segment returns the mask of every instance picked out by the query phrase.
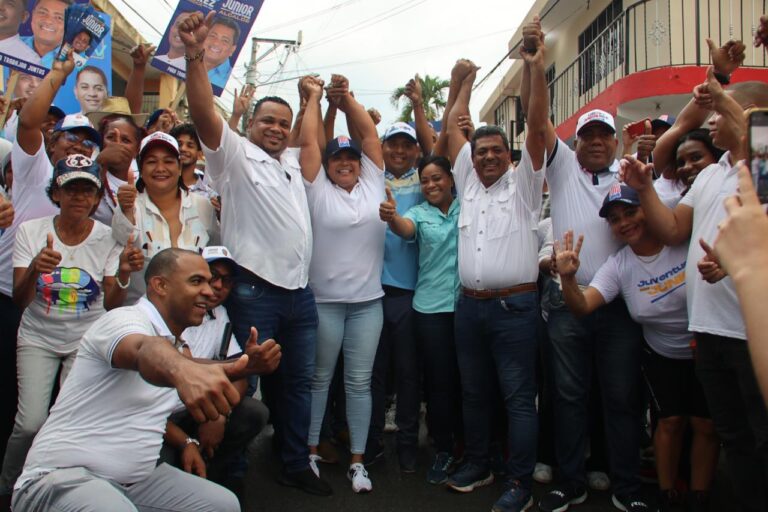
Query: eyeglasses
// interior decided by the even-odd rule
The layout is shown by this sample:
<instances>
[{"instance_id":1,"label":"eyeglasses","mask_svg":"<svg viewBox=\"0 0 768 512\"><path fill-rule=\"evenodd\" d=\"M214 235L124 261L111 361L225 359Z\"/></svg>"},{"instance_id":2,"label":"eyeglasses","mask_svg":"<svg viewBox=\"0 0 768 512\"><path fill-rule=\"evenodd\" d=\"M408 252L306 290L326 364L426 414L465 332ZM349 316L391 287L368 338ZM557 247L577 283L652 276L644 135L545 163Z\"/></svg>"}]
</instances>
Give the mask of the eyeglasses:
<instances>
[{"instance_id":1,"label":"eyeglasses","mask_svg":"<svg viewBox=\"0 0 768 512\"><path fill-rule=\"evenodd\" d=\"M98 147L96 143L85 136L80 136L70 131L62 131L62 136L67 142L74 144L81 143L84 147L92 150Z\"/></svg>"},{"instance_id":2,"label":"eyeglasses","mask_svg":"<svg viewBox=\"0 0 768 512\"><path fill-rule=\"evenodd\" d=\"M220 281L222 286L231 286L234 282L234 276L227 274L220 274L212 271L212 276L209 284L213 284L217 281Z\"/></svg>"}]
</instances>

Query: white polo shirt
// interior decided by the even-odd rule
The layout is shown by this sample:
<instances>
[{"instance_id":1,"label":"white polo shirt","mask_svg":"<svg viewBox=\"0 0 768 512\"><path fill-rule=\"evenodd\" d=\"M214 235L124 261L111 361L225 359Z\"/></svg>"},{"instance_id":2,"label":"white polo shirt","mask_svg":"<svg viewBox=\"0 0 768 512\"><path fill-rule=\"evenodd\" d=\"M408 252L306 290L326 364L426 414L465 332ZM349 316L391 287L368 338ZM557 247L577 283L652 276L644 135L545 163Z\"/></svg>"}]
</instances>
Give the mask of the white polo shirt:
<instances>
[{"instance_id":1,"label":"white polo shirt","mask_svg":"<svg viewBox=\"0 0 768 512\"><path fill-rule=\"evenodd\" d=\"M682 198L682 193L686 188L681 180L673 179L669 179L662 176L653 182L654 187L661 201L668 207L673 208L679 203Z\"/></svg>"},{"instance_id":2,"label":"white polo shirt","mask_svg":"<svg viewBox=\"0 0 768 512\"><path fill-rule=\"evenodd\" d=\"M223 244L229 248L240 265L272 284L287 289L303 288L307 285L313 238L306 194L298 160L299 151L296 147L284 150L278 162L256 145L231 130L222 118L223 129L218 149L214 151L202 145L207 163L206 168L215 189L222 195L221 230Z\"/></svg>"},{"instance_id":3,"label":"white polo shirt","mask_svg":"<svg viewBox=\"0 0 768 512\"><path fill-rule=\"evenodd\" d=\"M167 419L172 412L184 407L174 388L156 386L144 380L138 371L119 369L112 367L113 353L122 339L131 334L165 337L173 345L174 338L155 306L144 297L136 305L114 309L99 318L83 336L75 362L45 423L37 435L28 454L22 474L16 482L14 489L19 490L26 481L59 468L82 467L99 477L124 485L143 481L154 470L163 440Z\"/></svg>"},{"instance_id":4,"label":"white polo shirt","mask_svg":"<svg viewBox=\"0 0 768 512\"><path fill-rule=\"evenodd\" d=\"M185 329L181 337L189 348L191 353L194 358L206 359L214 359L219 353L226 324L230 322L227 311L224 306L220 305L205 315L202 323L198 326L192 326ZM234 335L231 335L227 352L226 358L232 357L242 352Z\"/></svg>"},{"instance_id":5,"label":"white polo shirt","mask_svg":"<svg viewBox=\"0 0 768 512\"><path fill-rule=\"evenodd\" d=\"M53 171L52 165L45 150L45 146L42 142L37 152L33 155L28 155L14 140L11 156L14 172L12 194L12 200L15 212L13 224L0 234L0 292L10 297L12 295L13 277L12 260L16 233L20 225L26 221L58 214L59 210L50 200L47 196L46 189L50 183Z\"/></svg>"},{"instance_id":6,"label":"white polo shirt","mask_svg":"<svg viewBox=\"0 0 768 512\"><path fill-rule=\"evenodd\" d=\"M730 165L730 152L726 152L718 162L707 167L698 174L690 190L682 199L680 204L693 208L693 225L687 260L688 271L686 283L690 324L689 330L745 340L746 336L745 327L734 285L729 276L714 284L704 281L697 269L697 263L705 254L699 243L700 237L713 246L718 233L718 224L727 217L727 213L723 205L724 200L737 192L738 182L737 170Z\"/></svg>"},{"instance_id":7,"label":"white polo shirt","mask_svg":"<svg viewBox=\"0 0 768 512\"><path fill-rule=\"evenodd\" d=\"M386 226L379 218L379 206L386 196L384 171L377 166L364 154L361 160L361 173L355 186L350 193L336 185L326 176L326 170L322 168L313 182L305 181L315 238L310 270L310 283L318 303L357 303L377 299L384 295L381 284Z\"/></svg>"},{"instance_id":8,"label":"white polo shirt","mask_svg":"<svg viewBox=\"0 0 768 512\"><path fill-rule=\"evenodd\" d=\"M516 169L510 169L495 183L487 189L481 182L473 166L470 143L466 142L457 156L453 171L461 206L458 224L459 229L458 258L459 275L462 286L476 290L506 288L525 283L536 282L538 275L537 257L539 248L537 233L539 211L541 204L544 172L534 172L528 153L524 148L520 163Z\"/></svg>"},{"instance_id":9,"label":"white polo shirt","mask_svg":"<svg viewBox=\"0 0 768 512\"><path fill-rule=\"evenodd\" d=\"M558 139L554 153L547 167L546 174L550 192L554 240L562 240L566 230L573 230L575 236L584 235L585 241L580 254L580 267L575 277L579 285L589 285L595 274L608 257L621 247L621 243L613 237L607 221L598 214L604 199L611 187L618 179L619 162L614 160L608 171L597 175L597 184L593 184L593 174L581 167L574 152L562 140Z\"/></svg>"}]
</instances>

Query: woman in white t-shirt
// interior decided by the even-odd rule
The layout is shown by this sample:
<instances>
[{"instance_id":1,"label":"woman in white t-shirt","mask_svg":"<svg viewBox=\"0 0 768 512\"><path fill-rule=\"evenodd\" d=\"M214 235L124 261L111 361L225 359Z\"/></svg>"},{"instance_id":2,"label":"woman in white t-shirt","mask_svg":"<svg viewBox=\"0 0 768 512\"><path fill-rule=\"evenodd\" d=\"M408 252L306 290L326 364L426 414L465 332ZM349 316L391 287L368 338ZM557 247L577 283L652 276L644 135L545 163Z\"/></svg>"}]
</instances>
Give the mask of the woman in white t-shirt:
<instances>
[{"instance_id":1,"label":"woman in white t-shirt","mask_svg":"<svg viewBox=\"0 0 768 512\"><path fill-rule=\"evenodd\" d=\"M18 334L17 350L18 372L18 409L13 432L8 442L0 478L0 494L9 494L20 472L35 435L46 419L56 376L60 371L62 384L74 361L81 337L91 324L107 310L121 306L126 297L126 284L133 268L140 268L144 260L140 252L131 248L124 249L112 239L110 228L88 217L98 204L103 191L98 164L83 155L74 154L57 162L48 190L49 199L60 208L59 214L23 222L17 231L13 257L13 299L20 308L24 309Z\"/></svg>"},{"instance_id":2,"label":"woman in white t-shirt","mask_svg":"<svg viewBox=\"0 0 768 512\"><path fill-rule=\"evenodd\" d=\"M379 204L385 199L385 183L381 145L373 121L364 108L349 93L346 79L335 74L328 95L346 115L350 133L359 135L360 143L347 137L338 137L327 144L323 157L315 135L319 126L322 83L308 76L300 83L308 101L303 119L300 161L306 189L313 230L313 250L309 272L309 281L316 298L319 319L316 366L312 387L311 418L309 437L311 466L319 474L316 463L320 430L325 411L329 387L340 351L344 354L344 382L346 394L346 411L350 434L352 458L348 474L354 492L372 491L372 484L362 463L366 444L372 408L370 386L373 365L383 322L381 277L386 226L379 218Z\"/></svg>"},{"instance_id":3,"label":"woman in white t-shirt","mask_svg":"<svg viewBox=\"0 0 768 512\"><path fill-rule=\"evenodd\" d=\"M572 231L565 233L563 243L555 242L557 270L560 275L565 302L574 314L585 315L621 296L634 320L641 324L646 343L642 363L643 370L659 420L653 437L661 503L669 505L680 501L675 486L684 431L689 419L693 432L693 447L691 451L691 480L689 501L706 502L717 462L719 445L701 386L695 373L692 344L693 336L688 330L685 276L688 244L672 247L665 246L648 231L643 210L636 192L625 185L616 183L606 196L599 214L607 220L615 237L626 245L603 264L588 287L581 289L575 279L583 236L574 244Z\"/></svg>"},{"instance_id":4,"label":"woman in white t-shirt","mask_svg":"<svg viewBox=\"0 0 768 512\"><path fill-rule=\"evenodd\" d=\"M115 211L112 221L113 236L121 244L126 243L133 235L133 244L143 252L147 263L157 252L170 247L186 249L200 252L208 245L215 245L219 238L219 227L215 211L207 198L198 194L190 194L183 185L178 144L175 138L163 132L156 132L142 139L139 155L140 177L134 185L132 172L128 174L128 181L118 188L117 197L119 208ZM144 272L143 268L132 274L126 304L133 304L145 293Z\"/></svg>"}]
</instances>

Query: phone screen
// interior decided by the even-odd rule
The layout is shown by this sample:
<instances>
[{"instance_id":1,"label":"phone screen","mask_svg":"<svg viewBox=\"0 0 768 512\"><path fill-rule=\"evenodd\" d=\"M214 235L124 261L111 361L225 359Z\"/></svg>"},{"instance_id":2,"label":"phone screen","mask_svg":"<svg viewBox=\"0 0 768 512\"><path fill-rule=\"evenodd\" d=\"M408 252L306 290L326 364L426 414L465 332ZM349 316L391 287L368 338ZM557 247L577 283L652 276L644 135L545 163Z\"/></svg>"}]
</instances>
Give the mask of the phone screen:
<instances>
[{"instance_id":1,"label":"phone screen","mask_svg":"<svg viewBox=\"0 0 768 512\"><path fill-rule=\"evenodd\" d=\"M768 111L764 110L758 110L751 113L749 119L749 144L750 166L755 185L756 190L761 203L768 203Z\"/></svg>"}]
</instances>

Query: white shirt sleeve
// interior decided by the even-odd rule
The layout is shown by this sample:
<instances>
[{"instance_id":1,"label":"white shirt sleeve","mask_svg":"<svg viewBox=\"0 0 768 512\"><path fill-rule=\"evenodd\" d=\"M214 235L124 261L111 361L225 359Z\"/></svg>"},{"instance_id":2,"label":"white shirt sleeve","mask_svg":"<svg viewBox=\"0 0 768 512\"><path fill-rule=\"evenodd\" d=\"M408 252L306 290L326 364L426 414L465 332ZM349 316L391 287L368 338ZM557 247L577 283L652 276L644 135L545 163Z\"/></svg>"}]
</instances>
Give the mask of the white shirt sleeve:
<instances>
[{"instance_id":1,"label":"white shirt sleeve","mask_svg":"<svg viewBox=\"0 0 768 512\"><path fill-rule=\"evenodd\" d=\"M208 246L220 245L220 225L216 215L215 209L207 196L193 193L190 195L199 216L199 218L209 236Z\"/></svg>"},{"instance_id":2,"label":"white shirt sleeve","mask_svg":"<svg viewBox=\"0 0 768 512\"><path fill-rule=\"evenodd\" d=\"M597 290L602 296L606 304L612 302L621 292L621 286L620 277L617 259L617 255L611 255L606 261L598 270L589 286Z\"/></svg>"},{"instance_id":3,"label":"white shirt sleeve","mask_svg":"<svg viewBox=\"0 0 768 512\"><path fill-rule=\"evenodd\" d=\"M125 246L126 245L131 234L134 234L134 243L138 242L141 238L139 229L126 217L119 206L114 211L111 224L112 234L113 238L121 245ZM137 223L139 222L139 212L140 206L138 197L134 207L136 211L135 215Z\"/></svg>"},{"instance_id":4,"label":"white shirt sleeve","mask_svg":"<svg viewBox=\"0 0 768 512\"><path fill-rule=\"evenodd\" d=\"M553 247L554 243L553 232L551 217L540 221L538 228L539 242L540 246L538 256L539 263L543 260L552 257Z\"/></svg>"},{"instance_id":5,"label":"white shirt sleeve","mask_svg":"<svg viewBox=\"0 0 768 512\"><path fill-rule=\"evenodd\" d=\"M371 180L371 182L379 181L384 183L384 170L378 167L367 155L363 154L360 162L361 168L361 179Z\"/></svg>"},{"instance_id":6,"label":"white shirt sleeve","mask_svg":"<svg viewBox=\"0 0 768 512\"><path fill-rule=\"evenodd\" d=\"M14 141L12 149L11 159L13 163L13 173L14 189L24 187L34 187L47 186L52 176L52 166L45 150L45 144L41 142L40 147L35 154L31 155L27 154L23 148L19 145L18 141Z\"/></svg>"},{"instance_id":7,"label":"white shirt sleeve","mask_svg":"<svg viewBox=\"0 0 768 512\"><path fill-rule=\"evenodd\" d=\"M458 154L453 166L453 172L456 185L456 189L459 195L463 194L467 179L474 169L471 151L471 142L466 142Z\"/></svg>"},{"instance_id":8,"label":"white shirt sleeve","mask_svg":"<svg viewBox=\"0 0 768 512\"><path fill-rule=\"evenodd\" d=\"M19 227L16 233L16 237L13 252L13 268L28 268L40 249L35 249L32 245L28 231L29 223L24 221Z\"/></svg>"},{"instance_id":9,"label":"white shirt sleeve","mask_svg":"<svg viewBox=\"0 0 768 512\"><path fill-rule=\"evenodd\" d=\"M522 156L520 161L514 172L517 192L528 207L530 211L538 211L541 207L544 178L544 168L535 170L533 167L530 156L526 148L522 149ZM546 163L546 151L543 159Z\"/></svg>"},{"instance_id":10,"label":"white shirt sleeve","mask_svg":"<svg viewBox=\"0 0 768 512\"><path fill-rule=\"evenodd\" d=\"M83 338L82 345L85 350L101 357L111 366L114 352L118 345L126 336L134 334L152 336L152 332L149 327L148 321L143 320L134 307L128 308L118 308L109 312L94 323Z\"/></svg>"},{"instance_id":11,"label":"white shirt sleeve","mask_svg":"<svg viewBox=\"0 0 768 512\"><path fill-rule=\"evenodd\" d=\"M119 264L119 259L124 247L117 243L115 243L109 253L107 259L105 263L104 274L102 274L106 277L111 277L116 275L118 270Z\"/></svg>"},{"instance_id":12,"label":"white shirt sleeve","mask_svg":"<svg viewBox=\"0 0 768 512\"><path fill-rule=\"evenodd\" d=\"M235 159L240 157L241 153L241 136L232 130L221 116L220 117L222 124L222 132L218 148L214 151L201 142L201 146L207 162L206 171L209 175L215 188L220 189L218 182L232 165Z\"/></svg>"},{"instance_id":13,"label":"white shirt sleeve","mask_svg":"<svg viewBox=\"0 0 768 512\"><path fill-rule=\"evenodd\" d=\"M554 185L565 174L575 158L574 152L562 140L558 138L552 155L546 155L551 161L546 164L546 176L550 188L558 185Z\"/></svg>"}]
</instances>

